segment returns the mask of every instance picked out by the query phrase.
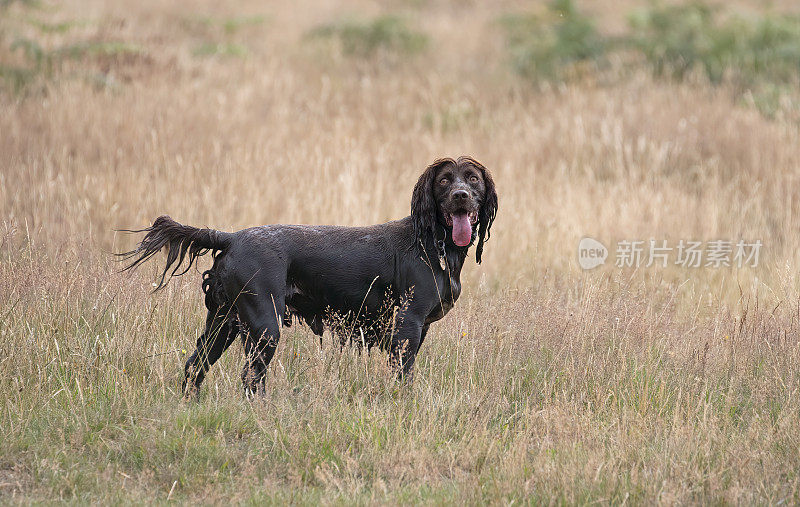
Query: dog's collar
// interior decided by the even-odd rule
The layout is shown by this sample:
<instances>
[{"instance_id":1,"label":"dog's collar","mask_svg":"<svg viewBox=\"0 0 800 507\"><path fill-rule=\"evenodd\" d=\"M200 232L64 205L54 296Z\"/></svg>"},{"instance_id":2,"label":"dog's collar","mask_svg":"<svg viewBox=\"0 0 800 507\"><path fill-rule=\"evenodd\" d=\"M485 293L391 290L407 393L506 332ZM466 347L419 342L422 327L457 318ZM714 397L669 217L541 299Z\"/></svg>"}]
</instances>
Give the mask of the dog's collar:
<instances>
[{"instance_id":1,"label":"dog's collar","mask_svg":"<svg viewBox=\"0 0 800 507\"><path fill-rule=\"evenodd\" d=\"M440 265L443 270L447 270L449 266L448 265L446 257L445 243L444 239L446 238L446 230L440 226L443 234L441 239L436 238L436 234L434 234L434 240Z\"/></svg>"}]
</instances>

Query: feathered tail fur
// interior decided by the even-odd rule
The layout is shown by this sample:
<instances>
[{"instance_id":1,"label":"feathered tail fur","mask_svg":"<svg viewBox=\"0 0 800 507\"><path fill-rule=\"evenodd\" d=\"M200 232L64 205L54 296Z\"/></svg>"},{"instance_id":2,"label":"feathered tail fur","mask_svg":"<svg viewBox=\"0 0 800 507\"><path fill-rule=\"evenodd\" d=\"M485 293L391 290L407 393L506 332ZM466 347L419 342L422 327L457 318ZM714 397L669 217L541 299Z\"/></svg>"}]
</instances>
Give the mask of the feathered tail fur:
<instances>
[{"instance_id":1,"label":"feathered tail fur","mask_svg":"<svg viewBox=\"0 0 800 507\"><path fill-rule=\"evenodd\" d=\"M165 286L168 281L167 274L171 277L181 275L187 272L199 256L204 255L210 251L214 252L223 251L230 245L233 234L206 228L197 228L180 224L168 216L164 215L157 218L151 227L139 230L123 230L129 232L137 233L146 232L145 236L137 248L128 252L117 254L123 261L134 260L123 269L125 271L135 268L153 256L163 248L167 246L168 252L165 267L158 284L154 290L159 290ZM183 271L178 271L188 254L188 263Z\"/></svg>"}]
</instances>

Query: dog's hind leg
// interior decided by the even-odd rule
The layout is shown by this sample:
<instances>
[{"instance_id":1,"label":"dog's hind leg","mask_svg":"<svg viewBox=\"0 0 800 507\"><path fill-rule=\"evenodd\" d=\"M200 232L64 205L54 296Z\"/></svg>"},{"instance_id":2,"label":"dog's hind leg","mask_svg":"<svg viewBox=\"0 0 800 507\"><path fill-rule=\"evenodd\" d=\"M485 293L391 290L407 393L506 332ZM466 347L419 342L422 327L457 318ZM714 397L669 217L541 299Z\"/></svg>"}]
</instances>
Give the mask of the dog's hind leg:
<instances>
[{"instance_id":1,"label":"dog's hind leg","mask_svg":"<svg viewBox=\"0 0 800 507\"><path fill-rule=\"evenodd\" d=\"M224 315L219 318L214 318L209 314L207 321L206 329L198 339L196 349L188 359L185 365L182 391L187 398L196 397L207 372L233 342L239 333L238 322L233 318L224 319Z\"/></svg>"},{"instance_id":2,"label":"dog's hind leg","mask_svg":"<svg viewBox=\"0 0 800 507\"><path fill-rule=\"evenodd\" d=\"M184 377L181 391L187 398L196 397L207 372L233 342L239 333L239 325L235 309L229 304L219 305L217 301L218 294L212 289L203 285L206 290L205 303L208 311L205 330L197 340L196 349L186 362L184 370ZM213 284L213 278L207 277L208 282Z\"/></svg>"},{"instance_id":3,"label":"dog's hind leg","mask_svg":"<svg viewBox=\"0 0 800 507\"><path fill-rule=\"evenodd\" d=\"M256 393L263 392L263 385L265 372L276 350L280 336L280 329L285 309L284 293L277 291L259 291L261 294L244 295L236 302L242 327L245 356L245 365L242 378L246 395L250 396Z\"/></svg>"}]
</instances>

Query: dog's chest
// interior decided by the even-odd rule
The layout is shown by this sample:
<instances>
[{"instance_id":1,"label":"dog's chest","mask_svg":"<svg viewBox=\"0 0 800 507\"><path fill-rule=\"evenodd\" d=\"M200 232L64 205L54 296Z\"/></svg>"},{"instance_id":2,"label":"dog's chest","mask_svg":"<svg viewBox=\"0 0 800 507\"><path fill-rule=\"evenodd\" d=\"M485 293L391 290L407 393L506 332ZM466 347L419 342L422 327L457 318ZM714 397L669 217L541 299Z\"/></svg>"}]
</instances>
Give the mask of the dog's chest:
<instances>
[{"instance_id":1,"label":"dog's chest","mask_svg":"<svg viewBox=\"0 0 800 507\"><path fill-rule=\"evenodd\" d=\"M439 297L438 303L430 313L426 319L426 324L437 321L444 317L454 306L461 292L461 284L459 278L452 275L448 277L446 275L441 277L442 282L439 287L438 293Z\"/></svg>"}]
</instances>

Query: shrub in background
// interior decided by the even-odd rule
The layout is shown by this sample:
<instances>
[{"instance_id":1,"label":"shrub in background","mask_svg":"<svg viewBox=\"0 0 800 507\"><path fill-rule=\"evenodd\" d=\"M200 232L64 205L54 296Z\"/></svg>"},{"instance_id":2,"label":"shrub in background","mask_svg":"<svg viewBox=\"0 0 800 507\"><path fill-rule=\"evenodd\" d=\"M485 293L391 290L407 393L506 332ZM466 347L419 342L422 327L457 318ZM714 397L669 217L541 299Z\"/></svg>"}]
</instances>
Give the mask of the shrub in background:
<instances>
[{"instance_id":1,"label":"shrub in background","mask_svg":"<svg viewBox=\"0 0 800 507\"><path fill-rule=\"evenodd\" d=\"M796 109L800 79L800 17L774 14L751 17L728 15L718 7L699 2L671 5L654 4L629 16L629 32L617 37L604 36L597 31L591 19L577 10L572 0L554 0L550 4L546 15L509 15L502 19L512 66L517 73L535 81L546 80L565 81L579 74L576 70L599 70L612 54L628 68L647 65L656 76L684 80L691 75L700 76L714 85L725 83L732 85L736 97L743 98L769 117Z\"/></svg>"},{"instance_id":2,"label":"shrub in background","mask_svg":"<svg viewBox=\"0 0 800 507\"><path fill-rule=\"evenodd\" d=\"M723 16L719 9L696 2L682 5L655 6L637 13L630 18L632 32L629 38L629 46L641 52L657 75L671 75L680 79L699 68L713 84L728 79L741 86L750 86L762 82L785 83L796 79L800 73L800 19L796 17L771 15L753 19L736 16Z\"/></svg>"},{"instance_id":3,"label":"shrub in background","mask_svg":"<svg viewBox=\"0 0 800 507\"><path fill-rule=\"evenodd\" d=\"M554 0L549 5L545 15L509 15L500 20L506 30L507 41L513 67L520 74L533 79L564 79L577 64L587 63L598 65L604 57L607 42L597 31L591 19L578 11L572 0Z\"/></svg>"}]
</instances>

